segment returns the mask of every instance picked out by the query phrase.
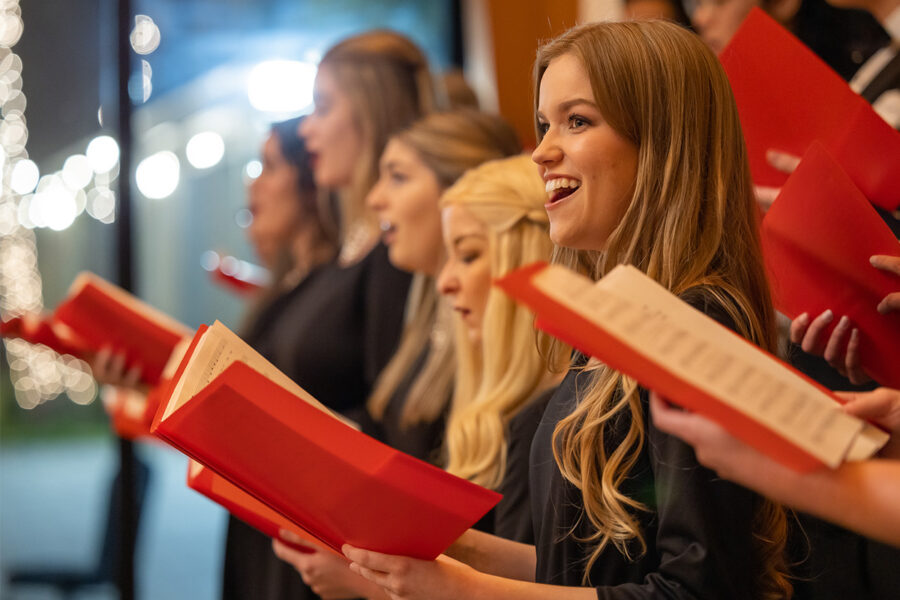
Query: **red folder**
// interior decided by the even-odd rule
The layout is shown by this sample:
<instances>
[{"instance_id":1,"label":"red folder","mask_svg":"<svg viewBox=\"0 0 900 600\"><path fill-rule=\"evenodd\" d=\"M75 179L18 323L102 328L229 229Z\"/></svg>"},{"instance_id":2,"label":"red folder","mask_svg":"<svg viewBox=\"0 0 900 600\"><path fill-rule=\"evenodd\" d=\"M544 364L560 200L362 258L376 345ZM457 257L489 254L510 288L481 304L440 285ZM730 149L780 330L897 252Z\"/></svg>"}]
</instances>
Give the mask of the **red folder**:
<instances>
[{"instance_id":1,"label":"red folder","mask_svg":"<svg viewBox=\"0 0 900 600\"><path fill-rule=\"evenodd\" d=\"M541 262L514 271L494 283L516 300L528 306L537 316L537 327L586 354L597 358L610 367L638 381L646 388L655 390L676 404L714 420L740 439L792 469L803 472L822 467L823 463L805 450L756 421L724 403L637 352L584 317L546 295L532 283L532 279L548 265ZM828 390L806 378L811 383L827 394ZM750 344L734 332L729 332L743 343Z\"/></svg>"},{"instance_id":2,"label":"red folder","mask_svg":"<svg viewBox=\"0 0 900 600\"><path fill-rule=\"evenodd\" d=\"M433 560L492 507L502 496L395 450L363 434L300 399L241 362L234 362L192 399L158 423L154 432L184 453L213 470L304 529L322 543L339 552L344 543L381 552ZM166 402L162 404L158 414L164 413Z\"/></svg>"},{"instance_id":3,"label":"red folder","mask_svg":"<svg viewBox=\"0 0 900 600\"><path fill-rule=\"evenodd\" d=\"M832 70L791 34L758 8L754 8L719 57L727 73L738 107L754 181L759 185L782 186L788 175L771 168L764 155L770 148L802 156L814 140L821 141L867 198L876 205L890 211L900 206L900 136L857 94Z\"/></svg>"},{"instance_id":4,"label":"red folder","mask_svg":"<svg viewBox=\"0 0 900 600\"><path fill-rule=\"evenodd\" d=\"M59 331L60 326L49 319L32 314L27 314L0 322L0 337L11 338L17 338L32 344L41 344L60 354L67 354L88 360L92 353L82 340L73 335Z\"/></svg>"},{"instance_id":5,"label":"red folder","mask_svg":"<svg viewBox=\"0 0 900 600\"><path fill-rule=\"evenodd\" d=\"M181 340L192 332L172 319L144 304L123 290L93 275L81 275L81 281L76 280L73 293L56 308L53 318L67 326L95 352L106 346L111 346L116 352L124 352L127 366L138 364L142 367L142 380L151 385L156 385L173 350Z\"/></svg>"},{"instance_id":6,"label":"red folder","mask_svg":"<svg viewBox=\"0 0 900 600\"><path fill-rule=\"evenodd\" d=\"M805 311L813 318L829 307L836 316L828 330L829 335L841 316L847 315L860 332L860 363L874 379L883 385L900 388L900 314L894 312L884 315L877 313L876 306L888 293L900 291L900 278L870 266L869 257L875 254L900 255L900 243L847 175L821 145L813 144L804 156L800 165L787 181L763 221L762 228L763 249L776 307L792 319Z\"/></svg>"},{"instance_id":7,"label":"red folder","mask_svg":"<svg viewBox=\"0 0 900 600\"><path fill-rule=\"evenodd\" d=\"M289 530L315 547L322 548L319 542L312 536L272 509L216 473L197 462L192 462L188 469L187 482L188 486L225 508L236 517L270 537L279 539L284 543L301 552L310 552L310 548L279 538L279 530ZM333 549L325 547L325 551L334 553Z\"/></svg>"}]
</instances>

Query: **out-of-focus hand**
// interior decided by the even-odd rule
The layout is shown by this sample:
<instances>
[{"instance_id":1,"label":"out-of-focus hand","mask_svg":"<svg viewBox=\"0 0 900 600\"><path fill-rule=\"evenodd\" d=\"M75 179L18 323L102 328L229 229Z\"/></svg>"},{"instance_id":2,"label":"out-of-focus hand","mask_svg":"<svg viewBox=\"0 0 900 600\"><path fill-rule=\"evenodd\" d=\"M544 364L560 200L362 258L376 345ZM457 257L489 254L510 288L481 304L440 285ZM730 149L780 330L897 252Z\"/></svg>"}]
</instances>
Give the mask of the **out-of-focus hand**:
<instances>
[{"instance_id":1,"label":"out-of-focus hand","mask_svg":"<svg viewBox=\"0 0 900 600\"><path fill-rule=\"evenodd\" d=\"M846 412L859 418L869 420L877 423L891 432L891 438L887 445L880 451L880 456L887 458L900 459L900 390L882 387L870 392L857 393L849 392L838 392L837 394L847 401L843 408Z\"/></svg>"},{"instance_id":2,"label":"out-of-focus hand","mask_svg":"<svg viewBox=\"0 0 900 600\"><path fill-rule=\"evenodd\" d=\"M138 364L126 370L126 358L124 353L114 351L111 347L105 346L93 356L90 365L94 378L101 384L130 388L139 391L147 391L144 387L140 385L141 368Z\"/></svg>"},{"instance_id":3,"label":"out-of-focus hand","mask_svg":"<svg viewBox=\"0 0 900 600\"><path fill-rule=\"evenodd\" d=\"M800 163L800 158L794 155L771 149L766 152L766 160L771 166L780 171L789 174L793 172ZM772 187L755 185L754 190L756 199L763 212L767 212L781 191L781 187Z\"/></svg>"},{"instance_id":4,"label":"out-of-focus hand","mask_svg":"<svg viewBox=\"0 0 900 600\"><path fill-rule=\"evenodd\" d=\"M869 258L872 266L900 277L900 256L875 255ZM886 314L891 311L900 311L900 290L888 295L878 304L877 309L879 313ZM900 287L900 281L898 281L898 287Z\"/></svg>"},{"instance_id":5,"label":"out-of-focus hand","mask_svg":"<svg viewBox=\"0 0 900 600\"><path fill-rule=\"evenodd\" d=\"M808 313L801 314L792 321L790 329L790 338L792 342L799 345L804 352L824 357L829 364L855 384L862 384L872 379L860 365L859 344L859 330L854 327L847 316L842 316L826 341L824 332L834 319L833 313L829 308L811 321Z\"/></svg>"},{"instance_id":6,"label":"out-of-focus hand","mask_svg":"<svg viewBox=\"0 0 900 600\"><path fill-rule=\"evenodd\" d=\"M379 596L381 589L349 569L349 562L344 558L310 545L308 541L298 537L290 531L282 530L278 535L291 543L308 548L311 552L302 552L277 539L273 539L273 550L278 558L290 564L297 570L304 582L319 596L324 600L335 600Z\"/></svg>"},{"instance_id":7,"label":"out-of-focus hand","mask_svg":"<svg viewBox=\"0 0 900 600\"><path fill-rule=\"evenodd\" d=\"M481 574L465 564L443 555L432 561L421 560L400 556L394 556L356 548L346 545L341 549L351 562L350 568L372 582L380 586L392 600L454 600L473 597L473 590L479 587L475 581Z\"/></svg>"}]
</instances>

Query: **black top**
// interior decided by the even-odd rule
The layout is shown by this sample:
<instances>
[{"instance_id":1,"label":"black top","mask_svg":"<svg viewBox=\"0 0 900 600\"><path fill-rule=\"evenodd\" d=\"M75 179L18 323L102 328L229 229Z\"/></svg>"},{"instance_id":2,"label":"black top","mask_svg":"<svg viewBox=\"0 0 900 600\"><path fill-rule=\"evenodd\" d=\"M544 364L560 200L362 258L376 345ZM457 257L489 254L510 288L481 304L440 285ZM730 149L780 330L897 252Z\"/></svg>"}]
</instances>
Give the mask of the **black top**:
<instances>
[{"instance_id":1,"label":"black top","mask_svg":"<svg viewBox=\"0 0 900 600\"><path fill-rule=\"evenodd\" d=\"M641 389L646 437L639 458L620 491L651 509L635 513L648 548L642 556L637 542L630 544L634 560L629 560L610 544L591 568L589 585L596 586L598 599L631 599L654 598L685 599L756 599L754 579L758 575L751 526L760 498L747 490L718 478L715 473L699 465L691 446L656 429L650 418L647 392ZM593 532L583 512L582 492L563 478L552 454L552 436L557 423L573 411L578 400L578 389L585 389L591 375L575 368L567 375L549 404L532 443L530 478L537 555L536 582L579 587L592 546L580 541ZM735 327L721 308L694 295L686 301L729 328ZM607 452L612 452L628 431L631 414L620 413L612 424L613 433L607 439Z\"/></svg>"},{"instance_id":2,"label":"black top","mask_svg":"<svg viewBox=\"0 0 900 600\"><path fill-rule=\"evenodd\" d=\"M378 373L388 362L399 339L410 277L389 265L385 246L380 244L358 263L344 268L333 261L316 268L294 289L273 301L260 315L244 336L248 343L321 402L353 418L359 417ZM271 539L231 516L227 533L222 598L228 600L300 600L317 597L304 583L294 568L276 557L271 547Z\"/></svg>"},{"instance_id":3,"label":"black top","mask_svg":"<svg viewBox=\"0 0 900 600\"><path fill-rule=\"evenodd\" d=\"M533 438L547 406L556 389L555 387L543 392L510 420L507 434L508 439L506 473L498 491L504 496L493 510L493 533L503 538L533 545L535 541L534 530L532 523L529 478L529 464Z\"/></svg>"},{"instance_id":4,"label":"black top","mask_svg":"<svg viewBox=\"0 0 900 600\"><path fill-rule=\"evenodd\" d=\"M408 372L395 391L387 405L381 419L376 421L367 413L361 422L362 430L369 435L400 451L438 466L442 466L441 452L446 424L446 418L450 403L448 398L443 412L436 421L425 423L420 422L407 426L401 425L401 419L407 396L417 376L426 363L430 348L430 343L411 366Z\"/></svg>"}]
</instances>

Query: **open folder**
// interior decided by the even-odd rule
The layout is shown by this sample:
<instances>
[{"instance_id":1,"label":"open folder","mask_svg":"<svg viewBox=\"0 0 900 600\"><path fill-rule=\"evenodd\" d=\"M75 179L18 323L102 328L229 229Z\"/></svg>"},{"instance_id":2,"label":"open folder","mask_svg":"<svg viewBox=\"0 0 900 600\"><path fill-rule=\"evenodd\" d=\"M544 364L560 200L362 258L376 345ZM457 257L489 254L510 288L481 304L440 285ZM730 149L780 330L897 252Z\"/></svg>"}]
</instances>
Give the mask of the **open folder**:
<instances>
[{"instance_id":1,"label":"open folder","mask_svg":"<svg viewBox=\"0 0 900 600\"><path fill-rule=\"evenodd\" d=\"M376 551L433 560L501 499L500 495L391 448L358 431L331 412L219 322L199 329L174 377L169 398L161 404L152 428L154 433L306 531L323 544L339 552L344 543Z\"/></svg>"},{"instance_id":2,"label":"open folder","mask_svg":"<svg viewBox=\"0 0 900 600\"><path fill-rule=\"evenodd\" d=\"M891 211L900 206L900 133L895 131L827 65L797 39L759 8L754 8L719 57L727 73L736 101L746 142L753 179L759 185L781 186L788 176L770 166L765 156L769 148L802 156L813 141L820 140L868 199L881 208Z\"/></svg>"},{"instance_id":3,"label":"open folder","mask_svg":"<svg viewBox=\"0 0 900 600\"><path fill-rule=\"evenodd\" d=\"M295 544L282 538L282 542L302 552L309 552L310 545L328 552L337 553L329 547L323 547L315 538L275 511L226 479L194 460L189 460L187 479L188 487L202 494L226 509L233 515L270 537L281 539L279 535L281 530L289 530L309 545Z\"/></svg>"},{"instance_id":4,"label":"open folder","mask_svg":"<svg viewBox=\"0 0 900 600\"><path fill-rule=\"evenodd\" d=\"M880 384L900 389L900 313L879 314L876 308L880 301L890 293L900 291L900 277L874 268L869 263L870 256L877 254L900 256L900 243L860 191L821 144L813 144L794 173L790 176L763 221L761 235L766 266L776 307L791 319L806 311L813 319L826 309L831 309L835 316L826 333L830 334L840 318L846 315L859 330L861 366Z\"/></svg>"},{"instance_id":5,"label":"open folder","mask_svg":"<svg viewBox=\"0 0 900 600\"><path fill-rule=\"evenodd\" d=\"M141 366L141 378L146 384L155 385L159 383L162 374L173 352L182 340L193 333L189 328L162 312L150 306L124 290L92 273L85 272L78 275L69 290L66 297L54 311L53 319L69 328L79 341L78 343L92 353L107 347L125 354L127 366L137 365Z\"/></svg>"},{"instance_id":6,"label":"open folder","mask_svg":"<svg viewBox=\"0 0 900 600\"><path fill-rule=\"evenodd\" d=\"M536 314L538 327L663 395L673 402L716 421L740 439L795 470L806 471L825 465L836 468L842 461L871 457L887 440L889 435L861 420L844 413L828 391L686 303L632 266L618 266L597 283L564 267L538 263L515 271L495 283L513 298L529 306Z\"/></svg>"}]
</instances>

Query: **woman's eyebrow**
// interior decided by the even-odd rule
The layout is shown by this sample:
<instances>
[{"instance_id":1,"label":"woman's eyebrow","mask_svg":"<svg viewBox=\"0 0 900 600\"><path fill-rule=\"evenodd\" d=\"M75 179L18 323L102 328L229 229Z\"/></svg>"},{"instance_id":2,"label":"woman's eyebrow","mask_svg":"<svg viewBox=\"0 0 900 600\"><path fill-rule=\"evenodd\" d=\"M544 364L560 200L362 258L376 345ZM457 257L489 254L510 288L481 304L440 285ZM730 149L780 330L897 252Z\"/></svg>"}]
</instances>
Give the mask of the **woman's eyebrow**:
<instances>
[{"instance_id":1,"label":"woman's eyebrow","mask_svg":"<svg viewBox=\"0 0 900 600\"><path fill-rule=\"evenodd\" d=\"M463 241L468 238L476 238L483 239L486 237L482 234L472 232L474 233L464 233L459 235L454 238L452 242L454 246L456 246Z\"/></svg>"}]
</instances>

